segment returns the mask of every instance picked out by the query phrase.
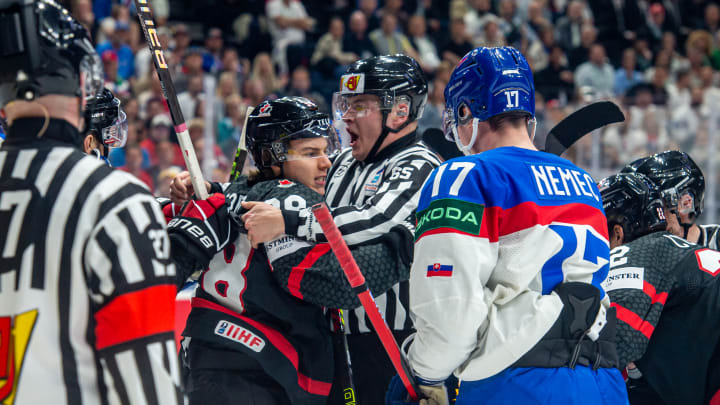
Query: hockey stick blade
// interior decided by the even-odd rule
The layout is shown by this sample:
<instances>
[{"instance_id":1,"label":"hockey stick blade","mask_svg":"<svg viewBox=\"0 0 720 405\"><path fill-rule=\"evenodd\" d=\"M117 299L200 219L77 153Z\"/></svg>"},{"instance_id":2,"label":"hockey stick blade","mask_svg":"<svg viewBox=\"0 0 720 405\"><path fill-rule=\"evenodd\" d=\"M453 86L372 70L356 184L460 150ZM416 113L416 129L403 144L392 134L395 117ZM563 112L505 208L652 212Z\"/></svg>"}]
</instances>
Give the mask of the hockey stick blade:
<instances>
[{"instance_id":1,"label":"hockey stick blade","mask_svg":"<svg viewBox=\"0 0 720 405\"><path fill-rule=\"evenodd\" d=\"M599 101L583 107L569 115L550 130L545 140L544 151L560 156L563 153L578 140L587 134L606 125L613 123L621 122L625 120L625 116L617 105L610 101Z\"/></svg>"},{"instance_id":2,"label":"hockey stick blade","mask_svg":"<svg viewBox=\"0 0 720 405\"><path fill-rule=\"evenodd\" d=\"M413 401L418 401L420 393L406 359L402 356L399 348L388 326L378 308L367 286L365 279L334 221L327 207L323 202L312 206L312 210L343 270L348 281L358 297L370 321L386 351L395 369Z\"/></svg>"},{"instance_id":3,"label":"hockey stick blade","mask_svg":"<svg viewBox=\"0 0 720 405\"><path fill-rule=\"evenodd\" d=\"M243 126L238 144L237 150L235 157L233 161L232 168L230 174L230 181L235 181L241 176L247 156L248 152L246 146L246 135L248 120L250 115L255 107L248 106L246 110Z\"/></svg>"},{"instance_id":4,"label":"hockey stick blade","mask_svg":"<svg viewBox=\"0 0 720 405\"><path fill-rule=\"evenodd\" d=\"M157 30L151 10L147 0L134 0L137 11L138 18L157 72L170 113L187 168L196 194L199 199L204 200L208 198L208 194L196 154L188 132L187 127L177 97L175 89L162 48L157 34Z\"/></svg>"}]
</instances>

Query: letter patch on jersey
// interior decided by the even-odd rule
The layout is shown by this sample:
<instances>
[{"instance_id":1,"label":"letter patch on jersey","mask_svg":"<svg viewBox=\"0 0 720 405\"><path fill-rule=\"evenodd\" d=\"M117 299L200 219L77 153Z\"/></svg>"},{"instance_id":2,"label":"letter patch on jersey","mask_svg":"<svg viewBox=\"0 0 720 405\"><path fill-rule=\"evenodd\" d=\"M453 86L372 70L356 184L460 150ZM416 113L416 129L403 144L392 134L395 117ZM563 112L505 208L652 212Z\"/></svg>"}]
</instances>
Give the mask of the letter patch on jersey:
<instances>
[{"instance_id":1,"label":"letter patch on jersey","mask_svg":"<svg viewBox=\"0 0 720 405\"><path fill-rule=\"evenodd\" d=\"M443 265L439 263L435 263L427 267L427 272L426 277L451 277L453 273L453 265Z\"/></svg>"},{"instance_id":2,"label":"letter patch on jersey","mask_svg":"<svg viewBox=\"0 0 720 405\"><path fill-rule=\"evenodd\" d=\"M443 228L448 228L447 232L459 231L465 233L476 236L480 235L481 222L484 209L484 205L474 203L456 199L447 198L432 201L427 208L417 213L416 217L417 221L415 239L418 240L425 232Z\"/></svg>"},{"instance_id":3,"label":"letter patch on jersey","mask_svg":"<svg viewBox=\"0 0 720 405\"><path fill-rule=\"evenodd\" d=\"M265 346L265 341L252 332L242 327L227 321L220 320L215 329L215 334L241 344L256 352L260 352Z\"/></svg>"},{"instance_id":4,"label":"letter patch on jersey","mask_svg":"<svg viewBox=\"0 0 720 405\"><path fill-rule=\"evenodd\" d=\"M24 358L33 331L38 314L38 310L32 310L12 317L0 317L0 403L4 405L13 405Z\"/></svg>"},{"instance_id":5,"label":"letter patch on jersey","mask_svg":"<svg viewBox=\"0 0 720 405\"><path fill-rule=\"evenodd\" d=\"M606 292L619 289L634 289L643 290L644 268L638 267L617 267L610 270L606 279L601 284L602 287Z\"/></svg>"}]
</instances>

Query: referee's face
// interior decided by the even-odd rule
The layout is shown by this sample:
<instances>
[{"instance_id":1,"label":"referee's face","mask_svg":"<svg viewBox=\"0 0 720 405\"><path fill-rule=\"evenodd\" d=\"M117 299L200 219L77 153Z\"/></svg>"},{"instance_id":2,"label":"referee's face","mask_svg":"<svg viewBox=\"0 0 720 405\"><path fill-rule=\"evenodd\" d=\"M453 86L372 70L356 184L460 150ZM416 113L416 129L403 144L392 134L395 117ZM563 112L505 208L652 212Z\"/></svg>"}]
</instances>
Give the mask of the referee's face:
<instances>
[{"instance_id":1,"label":"referee's face","mask_svg":"<svg viewBox=\"0 0 720 405\"><path fill-rule=\"evenodd\" d=\"M360 95L350 100L349 107L343 116L347 131L350 136L350 145L352 149L352 156L359 161L364 161L367 157L376 141L380 135L382 128L382 116L379 105L379 97L371 95Z\"/></svg>"}]
</instances>

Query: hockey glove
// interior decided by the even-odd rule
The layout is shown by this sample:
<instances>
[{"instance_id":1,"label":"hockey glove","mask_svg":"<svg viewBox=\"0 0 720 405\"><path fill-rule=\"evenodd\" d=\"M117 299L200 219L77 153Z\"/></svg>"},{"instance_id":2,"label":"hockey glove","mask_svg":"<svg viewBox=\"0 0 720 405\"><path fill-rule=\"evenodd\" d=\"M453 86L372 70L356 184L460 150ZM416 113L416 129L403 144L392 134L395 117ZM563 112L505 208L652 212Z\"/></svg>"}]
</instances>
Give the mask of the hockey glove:
<instances>
[{"instance_id":1,"label":"hockey glove","mask_svg":"<svg viewBox=\"0 0 720 405\"><path fill-rule=\"evenodd\" d=\"M195 271L207 268L212 257L219 252L228 244L230 237L230 219L228 207L225 203L225 196L221 193L215 193L206 200L197 201L192 199L186 204L181 214L172 219L168 225L168 233L170 238L173 260L177 263L179 281L184 282L187 277Z\"/></svg>"},{"instance_id":2,"label":"hockey glove","mask_svg":"<svg viewBox=\"0 0 720 405\"><path fill-rule=\"evenodd\" d=\"M176 216L180 213L181 207L173 202L167 198L158 197L156 200L160 205L167 224Z\"/></svg>"},{"instance_id":3,"label":"hockey glove","mask_svg":"<svg viewBox=\"0 0 720 405\"><path fill-rule=\"evenodd\" d=\"M447 390L442 381L437 384L418 379L418 386L424 398L417 402L412 402L408 400L409 395L400 377L396 374L391 381L388 388L385 399L385 405L449 405Z\"/></svg>"}]
</instances>

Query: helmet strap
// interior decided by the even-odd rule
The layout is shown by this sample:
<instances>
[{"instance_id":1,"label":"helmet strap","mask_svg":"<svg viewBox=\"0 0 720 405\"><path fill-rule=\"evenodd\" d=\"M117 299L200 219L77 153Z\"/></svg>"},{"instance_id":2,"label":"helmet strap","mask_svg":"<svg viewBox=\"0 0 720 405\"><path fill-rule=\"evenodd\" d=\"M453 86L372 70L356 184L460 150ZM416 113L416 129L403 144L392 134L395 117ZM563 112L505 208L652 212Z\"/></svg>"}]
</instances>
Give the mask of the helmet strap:
<instances>
[{"instance_id":1,"label":"helmet strap","mask_svg":"<svg viewBox=\"0 0 720 405\"><path fill-rule=\"evenodd\" d=\"M530 140L533 141L536 134L537 125L537 121L535 117L533 117L528 120L528 127L530 136Z\"/></svg>"},{"instance_id":2,"label":"helmet strap","mask_svg":"<svg viewBox=\"0 0 720 405\"><path fill-rule=\"evenodd\" d=\"M478 129L479 121L477 118L473 118L472 122L472 126L473 130L471 138L467 145L463 145L461 139L460 141L459 133L456 125L452 129L455 141L457 148L465 155L471 155L471 149L474 145L477 139L478 133Z\"/></svg>"},{"instance_id":3,"label":"helmet strap","mask_svg":"<svg viewBox=\"0 0 720 405\"><path fill-rule=\"evenodd\" d=\"M393 129L387 126L387 119L390 113L386 110L382 110L382 129L380 134L367 156L365 161L371 161L376 155L378 153L381 146L389 134L390 133L397 133L409 125L412 121L409 119L404 123L397 128Z\"/></svg>"}]
</instances>

